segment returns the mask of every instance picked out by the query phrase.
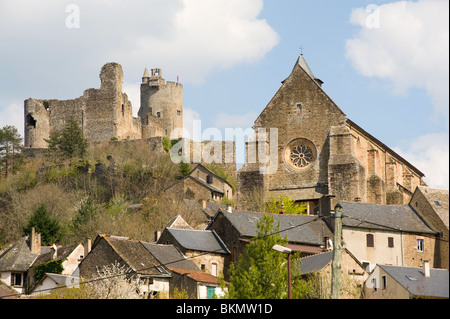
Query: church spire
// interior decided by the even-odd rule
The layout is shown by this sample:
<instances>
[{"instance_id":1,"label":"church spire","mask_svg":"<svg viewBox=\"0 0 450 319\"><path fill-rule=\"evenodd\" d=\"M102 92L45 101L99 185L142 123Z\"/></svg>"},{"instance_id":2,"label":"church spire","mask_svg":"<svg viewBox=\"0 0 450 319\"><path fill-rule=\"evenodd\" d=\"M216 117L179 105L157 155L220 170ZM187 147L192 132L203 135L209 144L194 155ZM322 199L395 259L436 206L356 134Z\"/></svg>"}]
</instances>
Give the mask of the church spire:
<instances>
[{"instance_id":1,"label":"church spire","mask_svg":"<svg viewBox=\"0 0 450 319\"><path fill-rule=\"evenodd\" d=\"M305 59L303 55L303 53L301 53L296 63L296 65L299 65L304 71L310 75L312 79L314 79L320 86L324 83L319 78L315 77Z\"/></svg>"}]
</instances>

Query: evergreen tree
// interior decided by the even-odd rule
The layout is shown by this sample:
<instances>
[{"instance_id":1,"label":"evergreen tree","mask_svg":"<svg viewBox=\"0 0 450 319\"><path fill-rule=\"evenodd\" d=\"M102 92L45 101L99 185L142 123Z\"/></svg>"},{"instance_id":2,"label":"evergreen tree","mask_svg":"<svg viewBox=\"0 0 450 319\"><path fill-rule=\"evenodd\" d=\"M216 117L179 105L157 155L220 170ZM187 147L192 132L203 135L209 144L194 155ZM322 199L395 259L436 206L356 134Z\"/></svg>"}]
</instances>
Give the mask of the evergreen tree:
<instances>
[{"instance_id":1,"label":"evergreen tree","mask_svg":"<svg viewBox=\"0 0 450 319\"><path fill-rule=\"evenodd\" d=\"M84 138L82 129L77 122L72 116L67 122L64 127L61 131L52 131L50 134L50 139L46 140L49 145L48 149L50 153L61 153L65 156L69 158L79 157L83 158L87 152L87 140Z\"/></svg>"},{"instance_id":2,"label":"evergreen tree","mask_svg":"<svg viewBox=\"0 0 450 319\"><path fill-rule=\"evenodd\" d=\"M18 132L17 128L13 126L8 125L0 129L0 166L1 164L0 172L6 177L8 177L8 174L16 172L23 163L23 157L21 153L23 147L21 143L22 142L22 138Z\"/></svg>"},{"instance_id":3,"label":"evergreen tree","mask_svg":"<svg viewBox=\"0 0 450 319\"><path fill-rule=\"evenodd\" d=\"M30 234L33 227L35 228L36 232L41 233L41 244L47 246L59 242L62 236L61 231L61 227L58 221L52 218L49 213L44 204L42 204L36 209L30 217L27 226L23 229L25 234L28 235Z\"/></svg>"},{"instance_id":4,"label":"evergreen tree","mask_svg":"<svg viewBox=\"0 0 450 319\"><path fill-rule=\"evenodd\" d=\"M229 269L230 276L228 289L224 298L239 299L278 299L287 298L288 292L288 278L287 259L286 255L276 251L272 247L277 244L280 245L286 245L288 241L287 238L282 238L279 232L279 224L275 226L273 215L266 214L257 222L258 233L256 237L245 247L244 254L240 256L239 260L236 266L232 263ZM299 273L298 268L292 268L292 278L297 278L293 280L292 291L293 298L304 298L309 289L309 285L305 282L298 279ZM292 261L299 259L299 252L291 256ZM298 262L292 264L300 264Z\"/></svg>"}]
</instances>

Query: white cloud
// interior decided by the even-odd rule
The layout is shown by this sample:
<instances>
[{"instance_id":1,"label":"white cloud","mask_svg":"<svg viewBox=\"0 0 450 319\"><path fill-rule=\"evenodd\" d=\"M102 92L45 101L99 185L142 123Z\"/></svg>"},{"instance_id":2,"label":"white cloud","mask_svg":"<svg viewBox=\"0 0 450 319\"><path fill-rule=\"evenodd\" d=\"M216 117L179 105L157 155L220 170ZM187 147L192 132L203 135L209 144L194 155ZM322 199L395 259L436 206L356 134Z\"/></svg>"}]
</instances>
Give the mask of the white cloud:
<instances>
[{"instance_id":1,"label":"white cloud","mask_svg":"<svg viewBox=\"0 0 450 319\"><path fill-rule=\"evenodd\" d=\"M394 93L405 93L408 89L417 87L425 89L431 98L434 106L435 116L448 120L448 112L449 96L448 92L449 80L449 0L421 0L417 1L400 1L373 7L375 11L366 12L366 8L354 9L349 22L362 27L358 34L352 39L347 40L346 45L347 56L357 71L366 77L375 77L392 80Z\"/></svg>"},{"instance_id":2,"label":"white cloud","mask_svg":"<svg viewBox=\"0 0 450 319\"><path fill-rule=\"evenodd\" d=\"M408 159L408 161L424 173L426 177L424 179L430 187L449 189L449 135L446 133L441 133L439 134L430 134L422 136L413 141L408 145L404 147L397 147L393 149L403 157Z\"/></svg>"},{"instance_id":3,"label":"white cloud","mask_svg":"<svg viewBox=\"0 0 450 319\"><path fill-rule=\"evenodd\" d=\"M201 82L212 70L231 67L240 63L251 63L261 58L279 42L279 36L264 19L258 18L263 8L263 0L137 0L130 2L125 1L79 0L75 2L79 9L79 28L68 28L65 23L71 12L66 12L67 2L56 0L35 1L31 0L0 1L0 41L2 45L0 60L8 63L0 62L0 69L3 65L6 72L14 72L23 76L61 76L61 70L78 69L83 66L87 70L99 70L104 63L114 61L122 64L129 74L138 74L138 80L145 67L161 67L172 80L179 74L184 82Z\"/></svg>"}]
</instances>

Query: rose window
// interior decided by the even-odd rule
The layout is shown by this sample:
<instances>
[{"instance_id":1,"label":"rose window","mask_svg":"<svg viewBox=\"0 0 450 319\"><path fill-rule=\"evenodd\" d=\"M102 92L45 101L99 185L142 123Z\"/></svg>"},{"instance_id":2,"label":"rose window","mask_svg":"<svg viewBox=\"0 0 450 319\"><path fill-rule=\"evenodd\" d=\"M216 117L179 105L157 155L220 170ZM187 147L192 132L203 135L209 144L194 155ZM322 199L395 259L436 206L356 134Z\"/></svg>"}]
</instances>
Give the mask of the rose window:
<instances>
[{"instance_id":1,"label":"rose window","mask_svg":"<svg viewBox=\"0 0 450 319\"><path fill-rule=\"evenodd\" d=\"M308 166L312 161L314 157L312 150L307 146L305 145L296 145L291 151L290 155L290 159L293 165L297 167L302 168Z\"/></svg>"}]
</instances>

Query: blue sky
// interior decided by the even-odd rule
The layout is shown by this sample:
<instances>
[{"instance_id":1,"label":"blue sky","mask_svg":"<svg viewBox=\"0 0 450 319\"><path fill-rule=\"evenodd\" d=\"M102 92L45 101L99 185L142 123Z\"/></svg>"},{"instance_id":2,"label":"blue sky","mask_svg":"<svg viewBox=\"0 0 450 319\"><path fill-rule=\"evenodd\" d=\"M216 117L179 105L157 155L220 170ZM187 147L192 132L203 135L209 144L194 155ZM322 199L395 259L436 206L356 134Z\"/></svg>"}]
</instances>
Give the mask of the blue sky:
<instances>
[{"instance_id":1,"label":"blue sky","mask_svg":"<svg viewBox=\"0 0 450 319\"><path fill-rule=\"evenodd\" d=\"M136 115L139 105L139 85L144 68L161 67L166 80L175 81L178 75L184 87L184 121L188 128L194 119L202 120L202 128L250 127L290 73L301 50L315 76L324 81L323 88L350 119L400 154L425 173L428 184L433 187L449 188L448 88L449 22L448 0L397 1L316 0L136 0L131 1L109 0L41 0L1 0L0 7L0 126L15 125L23 133L23 101L29 97L40 98L71 99L81 96L86 89L100 87L98 75L102 65L113 61L121 64L124 71L124 90L130 97Z\"/></svg>"}]
</instances>

